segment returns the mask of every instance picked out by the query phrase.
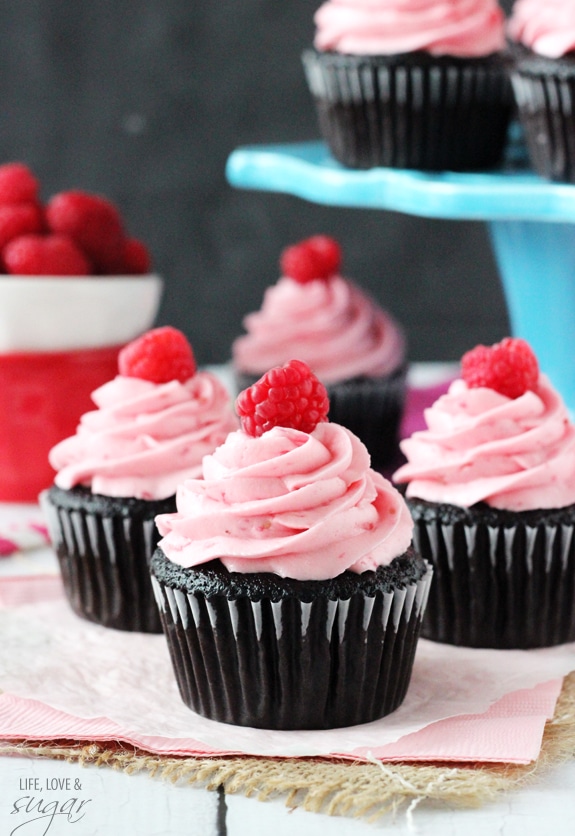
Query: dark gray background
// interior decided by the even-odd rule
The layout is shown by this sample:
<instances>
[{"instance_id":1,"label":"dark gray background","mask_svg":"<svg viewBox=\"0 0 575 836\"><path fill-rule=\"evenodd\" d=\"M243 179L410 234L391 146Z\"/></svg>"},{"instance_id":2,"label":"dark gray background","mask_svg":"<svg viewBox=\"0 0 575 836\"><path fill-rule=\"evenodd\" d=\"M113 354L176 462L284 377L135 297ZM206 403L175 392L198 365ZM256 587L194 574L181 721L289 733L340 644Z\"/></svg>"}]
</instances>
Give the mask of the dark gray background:
<instances>
[{"instance_id":1,"label":"dark gray background","mask_svg":"<svg viewBox=\"0 0 575 836\"><path fill-rule=\"evenodd\" d=\"M300 64L300 53L313 37L312 17L321 0L219 0L213 3L190 0L22 0L0 4L0 160L25 160L41 179L44 199L62 189L79 188L107 195L120 206L130 232L148 242L166 286L158 323L179 326L191 338L200 364L228 360L231 340L241 332L242 315L259 306L264 289L278 279L278 256L284 245L320 231L339 237L345 252L344 272L367 289L405 325L413 360L454 360L475 343L496 341L509 332L504 299L484 224L424 219L388 212L340 209L311 204L285 195L236 190L227 184L224 171L227 156L237 145L314 139L320 135Z\"/></svg>"}]
</instances>

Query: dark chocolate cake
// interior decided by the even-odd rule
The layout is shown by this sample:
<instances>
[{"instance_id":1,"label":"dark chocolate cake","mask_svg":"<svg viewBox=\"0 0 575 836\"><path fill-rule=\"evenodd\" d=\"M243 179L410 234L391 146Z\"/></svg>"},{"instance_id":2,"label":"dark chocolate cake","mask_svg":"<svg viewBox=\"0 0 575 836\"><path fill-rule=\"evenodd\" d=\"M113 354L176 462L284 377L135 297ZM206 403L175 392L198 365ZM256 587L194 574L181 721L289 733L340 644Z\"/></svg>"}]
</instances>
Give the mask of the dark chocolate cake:
<instances>
[{"instance_id":1,"label":"dark chocolate cake","mask_svg":"<svg viewBox=\"0 0 575 836\"><path fill-rule=\"evenodd\" d=\"M575 113L571 104L575 96L575 53L570 53L558 58L549 58L539 55L520 45L513 45L514 65L511 77L518 113L523 129L530 162L536 173L552 181L575 183Z\"/></svg>"},{"instance_id":2,"label":"dark chocolate cake","mask_svg":"<svg viewBox=\"0 0 575 836\"><path fill-rule=\"evenodd\" d=\"M92 494L89 489L80 486L67 490L53 486L42 494L41 503L46 515L50 537L58 558L66 594L74 612L81 617L104 626L122 630L160 633L162 629L151 585L147 562L155 550L159 537L154 521L156 514L175 512L175 497L151 501L131 497L121 498Z\"/></svg>"},{"instance_id":3,"label":"dark chocolate cake","mask_svg":"<svg viewBox=\"0 0 575 836\"><path fill-rule=\"evenodd\" d=\"M301 581L266 573L242 574L229 572L218 560L188 569L173 564L158 548L151 561L152 578L182 698L196 712L217 721L263 728L286 729L323 729L369 722L394 711L403 699L408 686L431 573L426 564L412 549L376 571L359 575L349 571L326 581Z\"/></svg>"},{"instance_id":4,"label":"dark chocolate cake","mask_svg":"<svg viewBox=\"0 0 575 836\"><path fill-rule=\"evenodd\" d=\"M505 145L513 98L507 70L507 59L502 53L476 58L434 56L422 51L395 55L376 56L364 55L358 56L308 49L302 57L306 77L316 107L320 130L335 159L347 167L365 169L378 166L436 171L441 170L461 171L493 167L501 161Z\"/></svg>"},{"instance_id":5,"label":"dark chocolate cake","mask_svg":"<svg viewBox=\"0 0 575 836\"><path fill-rule=\"evenodd\" d=\"M414 542L420 554L434 566L434 578L423 623L421 635L433 640L462 646L522 649L551 646L575 640L575 506L517 512L494 508L482 503L467 508L415 499L407 499L415 523Z\"/></svg>"}]
</instances>

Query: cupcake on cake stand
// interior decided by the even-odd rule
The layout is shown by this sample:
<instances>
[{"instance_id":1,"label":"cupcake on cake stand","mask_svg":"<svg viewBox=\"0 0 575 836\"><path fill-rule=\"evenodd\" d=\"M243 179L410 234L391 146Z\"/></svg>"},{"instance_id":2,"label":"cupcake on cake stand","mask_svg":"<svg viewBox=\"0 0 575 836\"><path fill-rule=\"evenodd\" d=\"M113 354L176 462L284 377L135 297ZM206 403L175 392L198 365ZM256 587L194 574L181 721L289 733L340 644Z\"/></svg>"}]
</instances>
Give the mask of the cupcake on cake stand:
<instances>
[{"instance_id":1,"label":"cupcake on cake stand","mask_svg":"<svg viewBox=\"0 0 575 836\"><path fill-rule=\"evenodd\" d=\"M243 147L234 151L228 159L227 178L236 187L282 192L324 205L390 210L431 218L484 221L488 227L505 294L513 335L525 338L539 357L541 367L562 394L571 412L575 414L575 365L573 358L575 341L575 186L547 181L530 170L519 130L513 124L504 163L497 170L469 173L429 173L412 170L385 168L362 170L347 169L335 161L323 142Z\"/></svg>"}]
</instances>

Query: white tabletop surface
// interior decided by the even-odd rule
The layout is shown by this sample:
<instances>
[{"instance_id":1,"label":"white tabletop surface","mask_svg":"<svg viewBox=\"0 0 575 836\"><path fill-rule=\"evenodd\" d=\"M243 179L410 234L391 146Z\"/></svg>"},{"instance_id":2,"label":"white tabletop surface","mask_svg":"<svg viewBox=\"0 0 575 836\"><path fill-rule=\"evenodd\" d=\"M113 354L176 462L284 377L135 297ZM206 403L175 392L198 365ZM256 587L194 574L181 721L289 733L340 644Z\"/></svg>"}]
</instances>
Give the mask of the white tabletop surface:
<instances>
[{"instance_id":1,"label":"white tabletop surface","mask_svg":"<svg viewBox=\"0 0 575 836\"><path fill-rule=\"evenodd\" d=\"M102 836L122 834L138 836L253 836L257 834L312 836L354 836L382 832L395 836L457 836L464 833L468 836L538 836L549 833L559 836L572 836L575 832L575 759L552 768L527 786L501 796L497 802L474 809L456 809L442 804L422 802L391 817L370 822L287 809L282 798L264 802L238 795L227 795L181 784L176 785L144 773L128 775L106 767L83 766L53 760L4 755L0 760L0 834L8 836ZM40 549L0 560L0 577L57 572L57 562L50 548ZM26 519L35 506L0 505L0 521Z\"/></svg>"},{"instance_id":2,"label":"white tabletop surface","mask_svg":"<svg viewBox=\"0 0 575 836\"><path fill-rule=\"evenodd\" d=\"M249 836L272 833L276 836L367 836L371 833L387 833L391 836L504 836L572 836L575 831L575 760L550 771L545 777L526 788L502 796L498 802L475 809L457 809L444 805L423 802L409 812L405 810L375 823L287 809L283 800L260 801L171 783L142 773L129 775L105 767L85 766L50 760L5 756L0 759L0 832L6 836L45 836L48 819L37 821L39 803L44 810L49 802L57 801L64 810L71 808L71 799L76 799L70 818L64 813L55 816L47 833L51 836L199 836Z\"/></svg>"}]
</instances>

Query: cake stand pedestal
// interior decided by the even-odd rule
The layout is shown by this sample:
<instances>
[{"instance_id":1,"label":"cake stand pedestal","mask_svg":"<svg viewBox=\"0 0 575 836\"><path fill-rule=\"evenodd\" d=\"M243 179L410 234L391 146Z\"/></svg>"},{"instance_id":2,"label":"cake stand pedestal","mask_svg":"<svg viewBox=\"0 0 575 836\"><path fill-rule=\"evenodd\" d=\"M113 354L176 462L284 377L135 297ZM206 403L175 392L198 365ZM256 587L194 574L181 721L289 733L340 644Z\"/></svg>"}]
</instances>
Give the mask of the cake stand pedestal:
<instances>
[{"instance_id":1,"label":"cake stand pedestal","mask_svg":"<svg viewBox=\"0 0 575 836\"><path fill-rule=\"evenodd\" d=\"M228 159L226 172L229 182L236 187L287 193L315 203L334 206L391 210L419 216L456 220L473 220L487 223L502 282L513 335L525 338L537 354L541 367L562 394L571 412L575 415L575 227L575 186L547 182L529 170L520 136L512 134L505 161L500 169L478 173L434 173L382 168L359 170L346 169L334 160L323 142L242 147L235 150Z\"/></svg>"}]
</instances>

